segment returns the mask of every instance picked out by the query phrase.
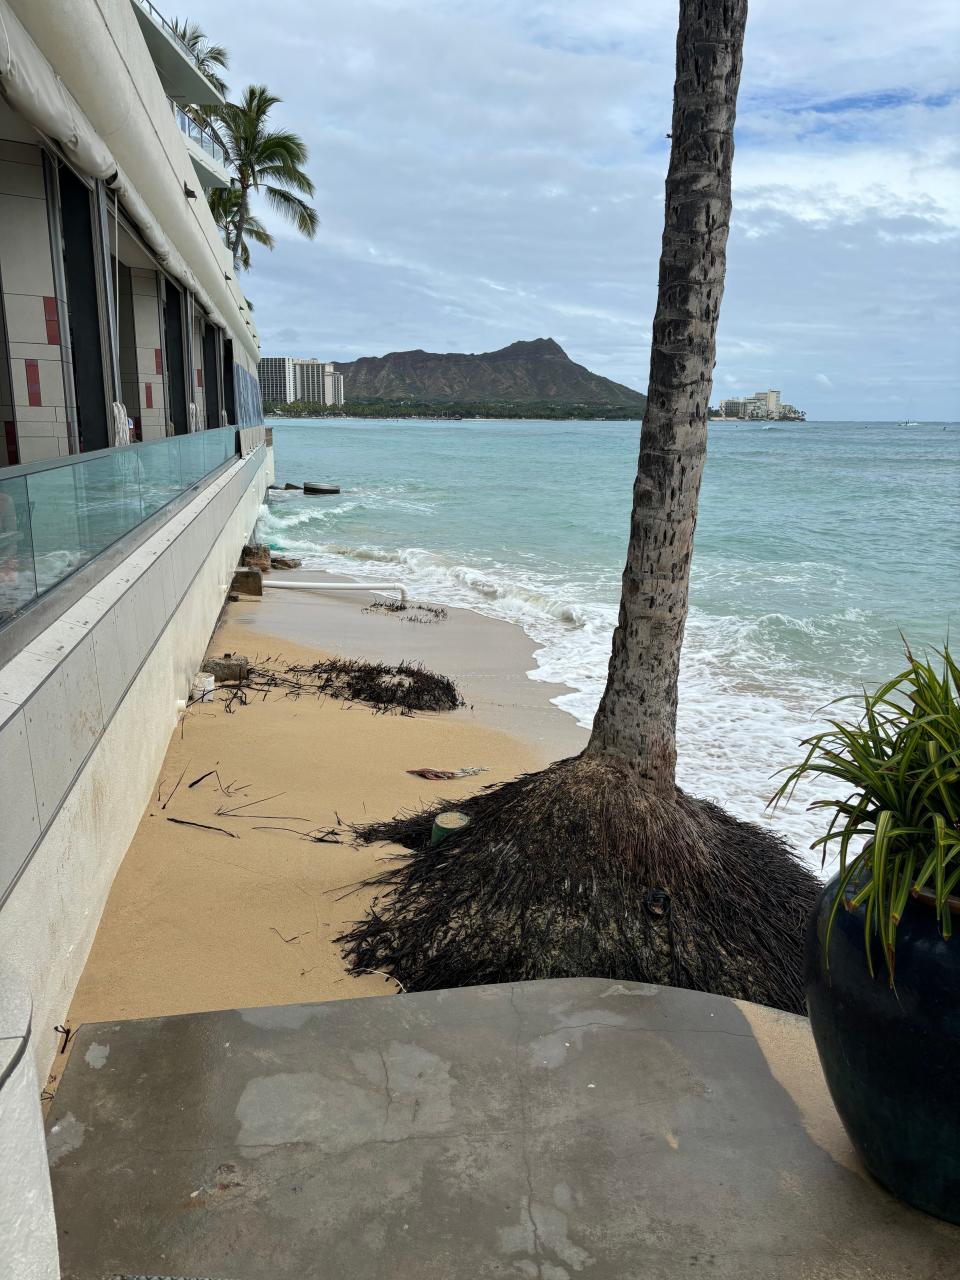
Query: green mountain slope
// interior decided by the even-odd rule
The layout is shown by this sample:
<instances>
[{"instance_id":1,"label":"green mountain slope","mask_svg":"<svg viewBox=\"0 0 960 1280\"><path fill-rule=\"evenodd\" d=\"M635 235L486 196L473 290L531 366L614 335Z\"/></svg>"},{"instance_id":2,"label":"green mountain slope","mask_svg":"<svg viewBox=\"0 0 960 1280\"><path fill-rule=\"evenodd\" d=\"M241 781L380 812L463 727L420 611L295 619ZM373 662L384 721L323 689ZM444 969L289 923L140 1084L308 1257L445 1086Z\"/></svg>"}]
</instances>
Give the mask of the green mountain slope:
<instances>
[{"instance_id":1,"label":"green mountain slope","mask_svg":"<svg viewBox=\"0 0 960 1280\"><path fill-rule=\"evenodd\" d=\"M637 391L596 374L570 359L554 339L543 338L530 341L518 341L498 351L480 354L432 353L421 350L390 353L381 357L367 357L335 366L344 375L344 392L347 403L367 400L412 401L437 405L478 404L562 404L642 409L646 398Z\"/></svg>"}]
</instances>

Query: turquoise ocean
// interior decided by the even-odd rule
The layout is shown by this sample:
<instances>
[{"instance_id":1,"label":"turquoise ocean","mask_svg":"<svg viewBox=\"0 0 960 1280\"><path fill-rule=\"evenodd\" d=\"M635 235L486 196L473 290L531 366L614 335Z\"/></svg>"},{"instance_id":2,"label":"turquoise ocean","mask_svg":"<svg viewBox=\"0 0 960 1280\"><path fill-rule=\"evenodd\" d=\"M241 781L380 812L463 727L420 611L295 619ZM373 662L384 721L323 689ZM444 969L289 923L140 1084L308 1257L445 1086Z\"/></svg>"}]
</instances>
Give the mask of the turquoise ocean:
<instances>
[{"instance_id":1,"label":"turquoise ocean","mask_svg":"<svg viewBox=\"0 0 960 1280\"><path fill-rule=\"evenodd\" d=\"M829 423L716 423L711 424L692 575L691 604L683 655L678 733L680 784L699 795L714 798L744 818L773 822L801 851L821 832L821 822L797 803L771 817L764 814L775 770L798 759L799 741L823 722L823 708L831 699L894 674L902 665L901 629L914 647L939 646L960 621L960 427L956 424ZM538 647L530 678L569 686L555 702L583 725L589 725L602 690L617 607L639 438L639 423L359 421L274 423L277 482L328 481L343 487L339 497L271 496L261 513L258 536L277 550L301 556L307 566L361 578L402 580L417 600L469 608L520 625Z\"/></svg>"}]
</instances>

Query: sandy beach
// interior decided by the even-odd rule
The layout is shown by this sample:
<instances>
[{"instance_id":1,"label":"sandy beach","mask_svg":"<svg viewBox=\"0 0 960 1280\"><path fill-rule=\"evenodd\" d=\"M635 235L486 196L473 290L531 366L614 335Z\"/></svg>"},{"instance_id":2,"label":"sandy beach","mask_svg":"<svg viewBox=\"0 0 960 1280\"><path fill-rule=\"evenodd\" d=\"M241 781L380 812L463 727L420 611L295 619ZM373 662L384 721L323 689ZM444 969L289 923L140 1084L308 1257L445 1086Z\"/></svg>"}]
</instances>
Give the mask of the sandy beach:
<instances>
[{"instance_id":1,"label":"sandy beach","mask_svg":"<svg viewBox=\"0 0 960 1280\"><path fill-rule=\"evenodd\" d=\"M374 872L379 858L398 852L388 846L360 849L348 842L347 824L385 817L444 798L452 800L578 749L583 731L548 701L556 689L527 679L533 646L519 629L459 609L430 626L403 621L404 615L363 612L374 598L366 593L327 595L279 591L229 604L209 647L212 655L238 651L257 661L309 662L333 654L387 661L414 660L457 680L466 706L449 714L381 715L360 704L272 693L226 711L226 693L188 708L172 738L157 788L114 883L70 1011L68 1024L174 1014L182 1012L384 994L396 987L379 974L348 977L333 938L364 911L369 895L348 889ZM420 767L452 770L477 766L485 772L462 780L431 782L406 773ZM304 834L329 829L341 832L341 843L315 843Z\"/></svg>"}]
</instances>

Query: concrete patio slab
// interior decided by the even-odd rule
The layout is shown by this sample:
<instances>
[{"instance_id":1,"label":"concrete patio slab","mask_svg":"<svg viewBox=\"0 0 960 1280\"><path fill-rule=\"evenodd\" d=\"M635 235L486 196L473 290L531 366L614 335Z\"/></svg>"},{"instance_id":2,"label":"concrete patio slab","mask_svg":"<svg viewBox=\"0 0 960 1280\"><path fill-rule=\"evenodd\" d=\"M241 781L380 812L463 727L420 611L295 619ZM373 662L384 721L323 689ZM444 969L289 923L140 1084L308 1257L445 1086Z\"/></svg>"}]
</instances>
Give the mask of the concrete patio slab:
<instances>
[{"instance_id":1,"label":"concrete patio slab","mask_svg":"<svg viewBox=\"0 0 960 1280\"><path fill-rule=\"evenodd\" d=\"M472 1280L512 1276L528 1280L661 1280L702 1275L722 1280L925 1280L956 1273L960 1231L899 1204L860 1170L828 1099L805 1020L703 994L604 980L565 980L82 1026L47 1124L64 1280L100 1280L113 1275L205 1276L218 1280Z\"/></svg>"}]
</instances>

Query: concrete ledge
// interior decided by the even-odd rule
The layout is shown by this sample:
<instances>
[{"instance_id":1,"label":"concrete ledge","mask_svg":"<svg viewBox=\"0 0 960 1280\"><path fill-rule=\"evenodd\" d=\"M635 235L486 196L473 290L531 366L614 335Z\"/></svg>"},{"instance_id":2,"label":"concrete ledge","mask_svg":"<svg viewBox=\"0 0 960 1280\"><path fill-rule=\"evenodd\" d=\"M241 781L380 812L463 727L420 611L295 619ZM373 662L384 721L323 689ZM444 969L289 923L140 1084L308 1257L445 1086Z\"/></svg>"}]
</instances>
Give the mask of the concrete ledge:
<instances>
[{"instance_id":1,"label":"concrete ledge","mask_svg":"<svg viewBox=\"0 0 960 1280\"><path fill-rule=\"evenodd\" d=\"M127 1270L278 1280L325 1276L356 1280L468 1280L494 1276L554 1280L684 1280L700 1276L724 1280L922 1280L955 1274L960 1231L900 1204L862 1172L831 1104L805 1019L696 992L599 978L528 983L92 1025L81 1028L49 1117L48 1142L65 1280Z\"/></svg>"}]
</instances>

